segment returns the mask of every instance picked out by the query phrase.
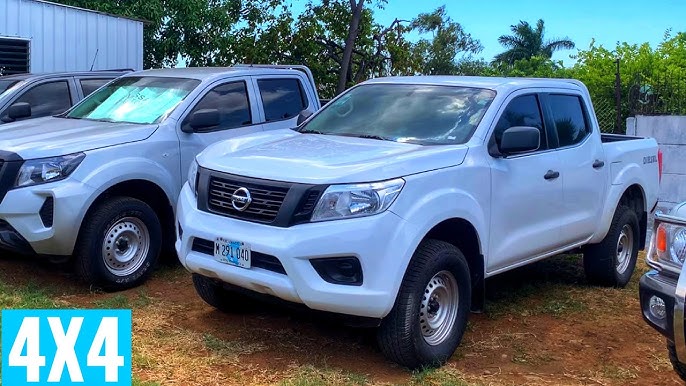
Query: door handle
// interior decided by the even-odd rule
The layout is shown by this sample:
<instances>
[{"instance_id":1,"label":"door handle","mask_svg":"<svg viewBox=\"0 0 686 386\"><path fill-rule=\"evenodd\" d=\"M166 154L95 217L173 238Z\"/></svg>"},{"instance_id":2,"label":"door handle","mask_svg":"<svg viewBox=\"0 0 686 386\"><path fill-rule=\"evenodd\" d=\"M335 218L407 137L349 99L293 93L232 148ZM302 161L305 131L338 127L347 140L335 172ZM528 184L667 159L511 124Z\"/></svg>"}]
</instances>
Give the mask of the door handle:
<instances>
[{"instance_id":1,"label":"door handle","mask_svg":"<svg viewBox=\"0 0 686 386\"><path fill-rule=\"evenodd\" d=\"M599 169L605 166L605 162L601 160L595 160L595 161L592 166L593 166L594 169Z\"/></svg>"},{"instance_id":2,"label":"door handle","mask_svg":"<svg viewBox=\"0 0 686 386\"><path fill-rule=\"evenodd\" d=\"M557 171L549 170L548 171L544 176L544 177L546 180L550 180L557 179L560 175L561 174Z\"/></svg>"}]
</instances>

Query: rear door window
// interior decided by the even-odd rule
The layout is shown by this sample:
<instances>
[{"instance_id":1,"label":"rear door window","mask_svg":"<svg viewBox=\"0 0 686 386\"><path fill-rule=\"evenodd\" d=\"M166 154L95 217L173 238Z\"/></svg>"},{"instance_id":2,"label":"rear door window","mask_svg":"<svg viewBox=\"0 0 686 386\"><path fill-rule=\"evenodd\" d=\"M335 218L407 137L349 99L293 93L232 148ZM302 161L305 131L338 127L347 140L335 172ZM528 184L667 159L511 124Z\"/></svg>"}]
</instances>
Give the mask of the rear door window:
<instances>
[{"instance_id":1,"label":"rear door window","mask_svg":"<svg viewBox=\"0 0 686 386\"><path fill-rule=\"evenodd\" d=\"M559 142L559 147L571 146L582 142L591 131L583 107L583 102L579 96L573 95L550 94L546 100L548 105L554 122Z\"/></svg>"},{"instance_id":2,"label":"rear door window","mask_svg":"<svg viewBox=\"0 0 686 386\"><path fill-rule=\"evenodd\" d=\"M308 105L302 86L299 80L294 78L285 78L281 79L260 79L257 81L265 113L266 122L278 121L292 118L298 116Z\"/></svg>"}]
</instances>

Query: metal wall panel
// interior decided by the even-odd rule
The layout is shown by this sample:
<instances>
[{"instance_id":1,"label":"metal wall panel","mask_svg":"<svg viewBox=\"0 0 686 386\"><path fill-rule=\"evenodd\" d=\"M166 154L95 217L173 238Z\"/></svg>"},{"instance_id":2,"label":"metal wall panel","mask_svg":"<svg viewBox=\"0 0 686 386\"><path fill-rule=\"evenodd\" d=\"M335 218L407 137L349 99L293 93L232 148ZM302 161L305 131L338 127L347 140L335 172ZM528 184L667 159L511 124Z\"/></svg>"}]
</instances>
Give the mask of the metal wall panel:
<instances>
[{"instance_id":1,"label":"metal wall panel","mask_svg":"<svg viewBox=\"0 0 686 386\"><path fill-rule=\"evenodd\" d=\"M143 22L56 4L45 1L29 0L0 0L0 37L30 39L30 70L35 73L63 71L81 71L93 69L98 70L128 68L139 70L143 68Z\"/></svg>"}]
</instances>

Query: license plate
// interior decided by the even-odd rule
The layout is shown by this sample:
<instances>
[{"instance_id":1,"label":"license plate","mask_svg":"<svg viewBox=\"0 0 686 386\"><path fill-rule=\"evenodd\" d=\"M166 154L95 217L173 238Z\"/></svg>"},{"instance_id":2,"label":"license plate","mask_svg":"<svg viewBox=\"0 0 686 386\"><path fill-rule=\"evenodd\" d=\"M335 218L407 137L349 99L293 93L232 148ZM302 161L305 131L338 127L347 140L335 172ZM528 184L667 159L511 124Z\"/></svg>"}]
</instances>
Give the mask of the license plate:
<instances>
[{"instance_id":1,"label":"license plate","mask_svg":"<svg viewBox=\"0 0 686 386\"><path fill-rule=\"evenodd\" d=\"M251 253L250 246L244 242L234 241L219 237L215 241L215 251L214 255L216 260L223 263L244 268L251 268Z\"/></svg>"}]
</instances>

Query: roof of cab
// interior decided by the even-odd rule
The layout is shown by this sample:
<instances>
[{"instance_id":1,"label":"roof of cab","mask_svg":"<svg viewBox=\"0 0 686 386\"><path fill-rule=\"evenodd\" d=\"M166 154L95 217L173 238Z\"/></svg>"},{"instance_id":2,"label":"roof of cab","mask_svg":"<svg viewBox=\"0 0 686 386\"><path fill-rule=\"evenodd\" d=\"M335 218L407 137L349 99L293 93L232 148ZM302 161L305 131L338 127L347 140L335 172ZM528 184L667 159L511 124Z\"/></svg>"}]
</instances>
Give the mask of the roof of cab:
<instances>
[{"instance_id":1,"label":"roof of cab","mask_svg":"<svg viewBox=\"0 0 686 386\"><path fill-rule=\"evenodd\" d=\"M586 88L580 81L572 79L563 79L500 77L453 76L406 76L404 77L393 77L377 78L366 81L367 84L378 84L382 83L405 84L442 85L470 87L489 89L499 91L527 88L567 88L581 91Z\"/></svg>"},{"instance_id":2,"label":"roof of cab","mask_svg":"<svg viewBox=\"0 0 686 386\"><path fill-rule=\"evenodd\" d=\"M54 78L74 76L81 77L86 76L91 77L96 77L100 76L105 77L118 77L132 71L128 69L122 70L114 70L92 71L59 72L51 73L26 73L0 76L0 80L40 80Z\"/></svg>"},{"instance_id":3,"label":"roof of cab","mask_svg":"<svg viewBox=\"0 0 686 386\"><path fill-rule=\"evenodd\" d=\"M211 78L215 78L228 75L235 76L250 74L251 75L286 74L302 74L301 71L293 69L271 68L243 66L238 67L191 67L177 68L155 69L141 71L128 74L128 76L145 76L168 77L187 78L200 80L202 81Z\"/></svg>"}]
</instances>

